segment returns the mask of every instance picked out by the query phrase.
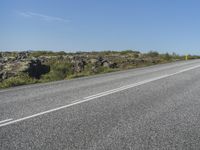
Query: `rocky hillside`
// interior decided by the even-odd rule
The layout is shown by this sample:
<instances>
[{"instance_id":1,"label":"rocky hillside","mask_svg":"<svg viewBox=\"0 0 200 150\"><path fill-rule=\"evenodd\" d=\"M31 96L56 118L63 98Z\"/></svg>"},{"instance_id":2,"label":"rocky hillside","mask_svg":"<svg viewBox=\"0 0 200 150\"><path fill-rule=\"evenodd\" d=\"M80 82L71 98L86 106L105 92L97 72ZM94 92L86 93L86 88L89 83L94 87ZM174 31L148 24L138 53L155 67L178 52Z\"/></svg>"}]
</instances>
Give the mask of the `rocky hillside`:
<instances>
[{"instance_id":1,"label":"rocky hillside","mask_svg":"<svg viewBox=\"0 0 200 150\"><path fill-rule=\"evenodd\" d=\"M181 60L185 58L174 54L160 54L156 52L152 51L148 53L141 53L137 51L128 50L126 51L120 51L122 52L114 51L92 52L81 52L73 53L57 52L37 51L29 52L31 51L23 52L0 52L0 86L1 88L20 85L27 84L52 81L72 78L102 73L133 68L174 61ZM190 58L198 58L193 56L194 57L190 56Z\"/></svg>"}]
</instances>

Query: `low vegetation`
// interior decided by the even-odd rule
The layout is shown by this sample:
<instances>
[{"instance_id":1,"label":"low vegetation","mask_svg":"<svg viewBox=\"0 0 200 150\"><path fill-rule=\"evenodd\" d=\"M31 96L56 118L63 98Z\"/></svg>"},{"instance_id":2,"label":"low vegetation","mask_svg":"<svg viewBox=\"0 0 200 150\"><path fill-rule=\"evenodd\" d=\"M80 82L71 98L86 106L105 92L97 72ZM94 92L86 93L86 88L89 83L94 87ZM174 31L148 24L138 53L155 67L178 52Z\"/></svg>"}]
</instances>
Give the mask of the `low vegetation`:
<instances>
[{"instance_id":1,"label":"low vegetation","mask_svg":"<svg viewBox=\"0 0 200 150\"><path fill-rule=\"evenodd\" d=\"M151 51L147 53L141 53L138 51L127 50L125 51L113 51L91 52L85 52L67 53L63 51L59 52L45 51L39 51L17 52L4 52L0 53L0 88L4 88L22 85L29 84L47 82L68 79L104 73L141 67L170 62L184 60L186 56L181 56L174 53L172 54L167 53L165 54L160 54L155 51ZM200 56L193 56L189 55L188 58L191 59L196 59Z\"/></svg>"}]
</instances>

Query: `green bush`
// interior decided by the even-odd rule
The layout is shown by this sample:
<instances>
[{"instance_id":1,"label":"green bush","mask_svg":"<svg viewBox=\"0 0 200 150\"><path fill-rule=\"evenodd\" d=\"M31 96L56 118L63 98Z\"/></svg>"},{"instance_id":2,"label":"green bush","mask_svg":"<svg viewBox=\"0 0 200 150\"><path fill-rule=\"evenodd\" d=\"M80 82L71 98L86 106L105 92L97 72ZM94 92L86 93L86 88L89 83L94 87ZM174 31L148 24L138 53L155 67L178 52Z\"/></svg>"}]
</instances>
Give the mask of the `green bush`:
<instances>
[{"instance_id":1,"label":"green bush","mask_svg":"<svg viewBox=\"0 0 200 150\"><path fill-rule=\"evenodd\" d=\"M7 79L0 83L0 88L4 88L16 86L30 84L40 82L35 79L31 78L26 74L21 74L15 77L11 77Z\"/></svg>"},{"instance_id":2,"label":"green bush","mask_svg":"<svg viewBox=\"0 0 200 150\"><path fill-rule=\"evenodd\" d=\"M155 51L151 51L147 53L147 56L154 58L154 57L158 57L159 55L159 53Z\"/></svg>"},{"instance_id":3,"label":"green bush","mask_svg":"<svg viewBox=\"0 0 200 150\"><path fill-rule=\"evenodd\" d=\"M52 62L50 63L50 67L51 71L49 73L42 76L41 80L50 81L60 80L65 79L68 75L72 74L72 64L69 63L64 61L55 61L57 62Z\"/></svg>"}]
</instances>

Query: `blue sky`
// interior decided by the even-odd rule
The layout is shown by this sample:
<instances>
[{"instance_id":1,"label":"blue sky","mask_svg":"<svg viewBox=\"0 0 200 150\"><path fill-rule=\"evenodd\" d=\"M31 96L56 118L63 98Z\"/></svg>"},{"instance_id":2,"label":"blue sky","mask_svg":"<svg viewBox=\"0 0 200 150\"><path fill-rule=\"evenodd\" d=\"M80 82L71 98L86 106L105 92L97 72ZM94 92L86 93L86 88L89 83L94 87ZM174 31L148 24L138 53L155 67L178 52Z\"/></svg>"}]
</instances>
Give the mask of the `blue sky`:
<instances>
[{"instance_id":1,"label":"blue sky","mask_svg":"<svg viewBox=\"0 0 200 150\"><path fill-rule=\"evenodd\" d=\"M192 54L200 54L200 1L198 0L0 0L0 50L60 50L73 51L110 50L122 50L129 49L145 51L154 50L161 52L175 52L181 54L189 53Z\"/></svg>"}]
</instances>

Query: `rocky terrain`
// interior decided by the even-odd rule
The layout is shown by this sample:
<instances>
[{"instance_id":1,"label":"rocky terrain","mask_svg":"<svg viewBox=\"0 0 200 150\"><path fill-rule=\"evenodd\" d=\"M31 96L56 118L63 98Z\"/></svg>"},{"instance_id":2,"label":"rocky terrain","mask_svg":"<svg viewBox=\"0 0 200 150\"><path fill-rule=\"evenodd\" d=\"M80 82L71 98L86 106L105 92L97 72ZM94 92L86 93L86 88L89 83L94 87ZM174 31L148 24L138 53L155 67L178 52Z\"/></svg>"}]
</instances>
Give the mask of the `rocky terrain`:
<instances>
[{"instance_id":1,"label":"rocky terrain","mask_svg":"<svg viewBox=\"0 0 200 150\"><path fill-rule=\"evenodd\" d=\"M58 80L67 79L95 74L127 69L145 66L161 63L180 60L184 59L184 56L179 56L175 54L160 54L156 52L152 51L148 53L141 53L137 51L128 50L126 51L113 51L91 52L79 52L73 53L59 52L37 51L13 52L0 52L0 86L1 88L20 85L33 83L53 81ZM195 56L189 58L197 58Z\"/></svg>"},{"instance_id":2,"label":"rocky terrain","mask_svg":"<svg viewBox=\"0 0 200 150\"><path fill-rule=\"evenodd\" d=\"M33 58L35 57L29 58L28 55L29 57L29 52L19 52L16 57L11 57L13 56L8 57L4 56L7 54L1 53L0 64L0 80L1 82L6 79L19 75L21 73L27 73L30 77L34 78L39 79L41 75L49 72L50 71L50 67L42 64L43 60L42 60L38 58Z\"/></svg>"}]
</instances>

